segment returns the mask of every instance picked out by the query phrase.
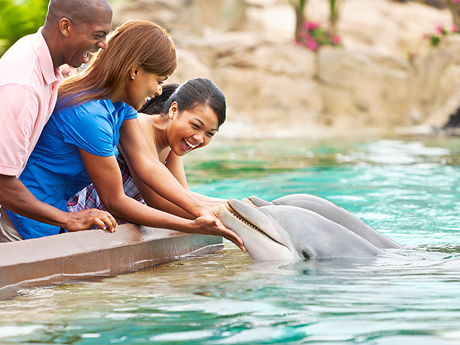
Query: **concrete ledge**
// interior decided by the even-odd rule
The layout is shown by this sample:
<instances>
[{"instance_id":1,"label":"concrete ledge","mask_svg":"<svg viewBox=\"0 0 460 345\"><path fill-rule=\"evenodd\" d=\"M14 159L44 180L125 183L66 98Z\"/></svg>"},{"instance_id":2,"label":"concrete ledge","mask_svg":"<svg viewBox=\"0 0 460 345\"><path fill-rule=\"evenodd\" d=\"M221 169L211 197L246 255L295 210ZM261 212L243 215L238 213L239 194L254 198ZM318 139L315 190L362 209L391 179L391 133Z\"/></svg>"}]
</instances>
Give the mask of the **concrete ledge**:
<instances>
[{"instance_id":1,"label":"concrete ledge","mask_svg":"<svg viewBox=\"0 0 460 345\"><path fill-rule=\"evenodd\" d=\"M116 233L111 233L101 230L95 230L64 234L12 243L0 243L0 298L14 297L20 289L77 279L112 276L173 261L186 254L197 251L203 254L217 251L223 247L222 237L189 234L163 229L144 227L131 224L125 224L118 227Z\"/></svg>"}]
</instances>

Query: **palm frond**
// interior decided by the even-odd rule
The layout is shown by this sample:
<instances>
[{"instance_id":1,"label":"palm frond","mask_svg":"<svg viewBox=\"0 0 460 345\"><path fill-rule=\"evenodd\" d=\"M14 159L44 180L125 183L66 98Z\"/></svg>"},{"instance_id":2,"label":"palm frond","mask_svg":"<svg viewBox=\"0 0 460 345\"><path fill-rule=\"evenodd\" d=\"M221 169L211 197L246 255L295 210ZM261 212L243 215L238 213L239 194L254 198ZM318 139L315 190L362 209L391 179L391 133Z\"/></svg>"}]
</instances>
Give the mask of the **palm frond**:
<instances>
[{"instance_id":1,"label":"palm frond","mask_svg":"<svg viewBox=\"0 0 460 345\"><path fill-rule=\"evenodd\" d=\"M24 36L35 32L39 27L43 25L46 14L48 1L42 0L25 0L21 1L15 0L0 0L0 56L15 42L20 38Z\"/></svg>"}]
</instances>

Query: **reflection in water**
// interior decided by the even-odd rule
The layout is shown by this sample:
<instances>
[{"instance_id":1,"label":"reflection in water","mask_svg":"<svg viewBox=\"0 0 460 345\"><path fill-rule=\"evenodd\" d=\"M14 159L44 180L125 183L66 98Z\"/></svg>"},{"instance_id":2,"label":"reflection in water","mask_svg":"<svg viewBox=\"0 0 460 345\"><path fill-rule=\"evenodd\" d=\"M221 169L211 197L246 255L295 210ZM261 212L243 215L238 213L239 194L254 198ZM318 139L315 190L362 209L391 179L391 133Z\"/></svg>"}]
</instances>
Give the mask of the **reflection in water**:
<instances>
[{"instance_id":1,"label":"reflection in water","mask_svg":"<svg viewBox=\"0 0 460 345\"><path fill-rule=\"evenodd\" d=\"M431 143L386 140L368 143L343 143L339 146L329 143L315 143L298 140L245 143L218 142L187 157L186 165L191 189L210 195L237 198L255 195L270 200L290 193L309 193L324 197L346 208L386 235L407 246L406 250L390 250L387 256L373 259L317 260L294 262L255 262L227 241L223 251L203 257L192 257L166 265L100 281L80 282L30 290L11 300L0 301L0 343L119 344L329 344L459 344L458 321L460 317L460 237L458 232L460 160L459 139L451 138Z\"/></svg>"}]
</instances>

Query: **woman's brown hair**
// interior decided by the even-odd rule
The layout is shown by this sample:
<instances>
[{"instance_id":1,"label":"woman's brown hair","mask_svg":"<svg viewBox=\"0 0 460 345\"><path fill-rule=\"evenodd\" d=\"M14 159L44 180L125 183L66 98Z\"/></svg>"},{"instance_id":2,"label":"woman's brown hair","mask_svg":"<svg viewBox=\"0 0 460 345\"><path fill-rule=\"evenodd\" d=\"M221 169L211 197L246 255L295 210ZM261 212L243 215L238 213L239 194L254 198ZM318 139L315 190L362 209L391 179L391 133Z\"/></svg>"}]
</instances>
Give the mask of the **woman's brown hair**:
<instances>
[{"instance_id":1,"label":"woman's brown hair","mask_svg":"<svg viewBox=\"0 0 460 345\"><path fill-rule=\"evenodd\" d=\"M80 105L91 100L102 99L107 99L129 78L131 70L141 67L146 71L161 76L169 76L174 72L177 66L177 60L175 46L170 34L163 28L156 24L146 21L137 20L128 22L118 27L114 32L109 35L107 49L98 51L84 71L64 81L59 90L58 109L63 107Z\"/></svg>"}]
</instances>

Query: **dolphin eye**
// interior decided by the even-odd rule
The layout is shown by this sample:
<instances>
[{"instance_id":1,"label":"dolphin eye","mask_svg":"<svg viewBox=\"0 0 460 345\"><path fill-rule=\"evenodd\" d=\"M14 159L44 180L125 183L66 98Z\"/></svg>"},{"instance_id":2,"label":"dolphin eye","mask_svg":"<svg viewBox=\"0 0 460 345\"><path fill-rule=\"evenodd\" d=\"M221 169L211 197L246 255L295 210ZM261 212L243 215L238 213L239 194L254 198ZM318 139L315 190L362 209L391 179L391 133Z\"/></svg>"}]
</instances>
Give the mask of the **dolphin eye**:
<instances>
[{"instance_id":1,"label":"dolphin eye","mask_svg":"<svg viewBox=\"0 0 460 345\"><path fill-rule=\"evenodd\" d=\"M308 260L310 259L310 256L304 249L301 253L304 258Z\"/></svg>"}]
</instances>

